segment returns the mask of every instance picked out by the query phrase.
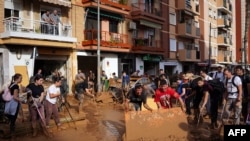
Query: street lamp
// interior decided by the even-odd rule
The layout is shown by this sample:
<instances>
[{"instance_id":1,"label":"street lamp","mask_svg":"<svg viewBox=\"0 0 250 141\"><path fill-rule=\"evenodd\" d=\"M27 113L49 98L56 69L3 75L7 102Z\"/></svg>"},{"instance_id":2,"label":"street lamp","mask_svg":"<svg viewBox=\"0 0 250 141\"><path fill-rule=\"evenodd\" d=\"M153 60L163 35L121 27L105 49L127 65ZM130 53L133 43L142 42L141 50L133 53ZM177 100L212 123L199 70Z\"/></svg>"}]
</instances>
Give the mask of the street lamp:
<instances>
[{"instance_id":1,"label":"street lamp","mask_svg":"<svg viewBox=\"0 0 250 141\"><path fill-rule=\"evenodd\" d=\"M98 2L97 7L97 91L99 92L101 91L100 86L101 85L100 82L101 84L100 79L101 72L100 69L100 0L96 1Z\"/></svg>"}]
</instances>

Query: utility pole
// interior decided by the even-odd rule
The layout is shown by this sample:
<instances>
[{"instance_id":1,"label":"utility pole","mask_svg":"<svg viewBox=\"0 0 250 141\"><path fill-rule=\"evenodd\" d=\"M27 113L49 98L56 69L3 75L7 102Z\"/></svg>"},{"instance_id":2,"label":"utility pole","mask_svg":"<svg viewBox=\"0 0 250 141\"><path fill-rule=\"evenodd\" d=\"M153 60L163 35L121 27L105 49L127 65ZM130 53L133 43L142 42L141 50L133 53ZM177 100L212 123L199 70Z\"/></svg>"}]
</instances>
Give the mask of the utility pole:
<instances>
[{"instance_id":1,"label":"utility pole","mask_svg":"<svg viewBox=\"0 0 250 141\"><path fill-rule=\"evenodd\" d=\"M246 1L244 2L246 2L245 7L245 15L246 13L245 18L245 28L244 37L243 41L244 39L243 53L242 53L244 56L244 62L245 72L247 72L247 57L248 59L247 50L247 46L246 48L247 41L247 37L248 31L247 33L249 24L248 20L249 22L248 6L250 4L249 1L250 0Z\"/></svg>"},{"instance_id":2,"label":"utility pole","mask_svg":"<svg viewBox=\"0 0 250 141\"><path fill-rule=\"evenodd\" d=\"M211 22L210 21L209 30L209 54L208 58L209 56L208 61L208 73L210 71L211 65L211 28L212 30L211 26Z\"/></svg>"},{"instance_id":3,"label":"utility pole","mask_svg":"<svg viewBox=\"0 0 250 141\"><path fill-rule=\"evenodd\" d=\"M101 83L100 78L101 72L100 67L101 69L100 65L101 67L100 58L100 0L96 1L98 2L97 7L97 91L100 92L101 90Z\"/></svg>"}]
</instances>

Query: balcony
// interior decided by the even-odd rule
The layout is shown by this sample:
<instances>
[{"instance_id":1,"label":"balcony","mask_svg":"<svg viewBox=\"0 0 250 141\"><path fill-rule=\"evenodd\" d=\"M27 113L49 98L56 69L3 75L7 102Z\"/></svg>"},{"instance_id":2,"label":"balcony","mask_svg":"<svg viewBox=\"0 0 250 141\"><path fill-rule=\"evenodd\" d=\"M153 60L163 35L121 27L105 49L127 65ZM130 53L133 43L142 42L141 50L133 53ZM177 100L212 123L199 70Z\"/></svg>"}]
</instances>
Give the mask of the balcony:
<instances>
[{"instance_id":1,"label":"balcony","mask_svg":"<svg viewBox=\"0 0 250 141\"><path fill-rule=\"evenodd\" d=\"M230 27L231 25L231 24L227 17L225 16L223 16L217 19L217 26L220 27Z\"/></svg>"},{"instance_id":2,"label":"balcony","mask_svg":"<svg viewBox=\"0 0 250 141\"><path fill-rule=\"evenodd\" d=\"M220 10L226 13L232 13L231 8L231 4L227 1L229 0L217 0L217 6L218 10Z\"/></svg>"},{"instance_id":3,"label":"balcony","mask_svg":"<svg viewBox=\"0 0 250 141\"><path fill-rule=\"evenodd\" d=\"M200 56L199 51L198 51L194 49L180 49L178 50L179 58L178 56L179 60L179 61L192 62L199 62L200 60Z\"/></svg>"},{"instance_id":4,"label":"balcony","mask_svg":"<svg viewBox=\"0 0 250 141\"><path fill-rule=\"evenodd\" d=\"M148 3L143 2L140 2L136 3L132 3L131 6L132 6L131 15L133 20L145 20L150 21L156 23L162 24L166 21L165 20L161 15L161 11L160 8L152 8L154 7L149 8Z\"/></svg>"},{"instance_id":5,"label":"balcony","mask_svg":"<svg viewBox=\"0 0 250 141\"><path fill-rule=\"evenodd\" d=\"M191 24L184 22L186 23L178 23L177 28L178 26L178 35L181 36L189 38L200 38L200 28L195 27L193 24Z\"/></svg>"},{"instance_id":6,"label":"balcony","mask_svg":"<svg viewBox=\"0 0 250 141\"><path fill-rule=\"evenodd\" d=\"M130 49L131 47L131 46L128 42L128 35L116 33L109 32L105 31L101 31L100 36L100 45L104 50L104 48L109 49L113 48L114 49ZM90 46L97 46L97 31L95 30L85 30L84 33L84 40L82 41L82 45L85 49L90 48L88 49L93 48Z\"/></svg>"},{"instance_id":7,"label":"balcony","mask_svg":"<svg viewBox=\"0 0 250 141\"><path fill-rule=\"evenodd\" d=\"M34 20L26 19L15 17L8 17L10 18L6 18L3 20L4 30L5 31L0 34L0 38L25 38L29 39L46 40L54 41L67 42L76 42L77 40L76 38L72 37L72 29L71 25L69 25L63 24L63 26L59 24L60 25L55 25L49 24L39 20Z\"/></svg>"},{"instance_id":8,"label":"balcony","mask_svg":"<svg viewBox=\"0 0 250 141\"><path fill-rule=\"evenodd\" d=\"M100 8L111 12L115 12L120 14L124 14L128 15L130 10L132 9L130 8L132 7L128 6L128 0L100 0ZM83 3L84 7L92 7L96 8L97 6L97 0L82 0L82 5Z\"/></svg>"},{"instance_id":9,"label":"balcony","mask_svg":"<svg viewBox=\"0 0 250 141\"><path fill-rule=\"evenodd\" d=\"M192 15L199 15L199 4L191 0L178 0L177 7L178 10L184 10L187 14Z\"/></svg>"},{"instance_id":10,"label":"balcony","mask_svg":"<svg viewBox=\"0 0 250 141\"><path fill-rule=\"evenodd\" d=\"M230 46L230 42L229 38L224 36L225 35L218 35L217 40L217 41L218 46L226 46L224 47Z\"/></svg>"},{"instance_id":11,"label":"balcony","mask_svg":"<svg viewBox=\"0 0 250 141\"><path fill-rule=\"evenodd\" d=\"M227 51L225 50L218 50L217 62L218 61L220 63L231 63L231 59L232 60L230 55L226 55L227 53Z\"/></svg>"},{"instance_id":12,"label":"balcony","mask_svg":"<svg viewBox=\"0 0 250 141\"><path fill-rule=\"evenodd\" d=\"M161 47L160 40L152 40L144 38L134 38L132 39L133 41L133 46L132 50L137 51L142 51L157 52L162 52L165 50Z\"/></svg>"}]
</instances>

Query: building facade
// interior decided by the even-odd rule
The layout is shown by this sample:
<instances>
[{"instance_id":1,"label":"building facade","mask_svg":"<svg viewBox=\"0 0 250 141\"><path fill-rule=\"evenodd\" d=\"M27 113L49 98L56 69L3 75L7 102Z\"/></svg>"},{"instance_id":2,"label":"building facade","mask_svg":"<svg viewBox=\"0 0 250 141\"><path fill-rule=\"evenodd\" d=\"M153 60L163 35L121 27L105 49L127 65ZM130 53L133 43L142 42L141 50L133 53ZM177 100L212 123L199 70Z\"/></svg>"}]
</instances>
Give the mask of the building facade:
<instances>
[{"instance_id":1,"label":"building facade","mask_svg":"<svg viewBox=\"0 0 250 141\"><path fill-rule=\"evenodd\" d=\"M129 74L140 69L140 74L157 75L159 69L163 69L169 75L180 72L197 71L202 67L215 64L226 65L238 62L240 57L238 51L242 43L242 30L243 23L235 22L240 21L238 18L243 19L239 12L242 6L241 1L221 0L125 0L100 0L100 66L97 66L97 51L98 47L97 36L97 25L98 5L97 1L88 0L0 0L0 18L3 22L0 23L0 85L10 80L11 76L16 72L22 72L27 78L23 83L28 83L28 78L36 73L37 69L43 69L45 75L49 77L53 71L58 70L68 79L69 86L73 81L78 69L80 69L87 74L91 69L95 74L99 70L104 70L109 78L114 71L119 77L122 71L126 71ZM48 11L52 13L56 9L60 20L59 24L47 23L43 21L43 15Z\"/></svg>"},{"instance_id":2,"label":"building facade","mask_svg":"<svg viewBox=\"0 0 250 141\"><path fill-rule=\"evenodd\" d=\"M0 85L11 81L11 76L15 73L21 73L23 76L23 86L27 85L30 77L37 73L37 69L42 69L45 76L48 77L56 70L60 71L68 80L72 80L72 68L74 68L72 59L73 57L73 49L77 40L72 33L71 18L71 2L69 1L27 0L1 0L0 5L1 12L0 18L2 22L0 24L0 62L1 72ZM59 24L55 21L48 23L42 20L43 14L47 11L51 11L47 14L56 14L55 10L59 16Z\"/></svg>"},{"instance_id":3,"label":"building facade","mask_svg":"<svg viewBox=\"0 0 250 141\"><path fill-rule=\"evenodd\" d=\"M249 58L250 53L248 48L249 42L249 16L248 11L250 10L249 5L250 5L249 1L245 0L238 0L240 1L235 1L235 9L236 7L235 14L236 14L235 21L238 21L234 24L236 24L236 32L235 32L237 36L236 37L236 62L239 64L248 65L250 61Z\"/></svg>"}]
</instances>

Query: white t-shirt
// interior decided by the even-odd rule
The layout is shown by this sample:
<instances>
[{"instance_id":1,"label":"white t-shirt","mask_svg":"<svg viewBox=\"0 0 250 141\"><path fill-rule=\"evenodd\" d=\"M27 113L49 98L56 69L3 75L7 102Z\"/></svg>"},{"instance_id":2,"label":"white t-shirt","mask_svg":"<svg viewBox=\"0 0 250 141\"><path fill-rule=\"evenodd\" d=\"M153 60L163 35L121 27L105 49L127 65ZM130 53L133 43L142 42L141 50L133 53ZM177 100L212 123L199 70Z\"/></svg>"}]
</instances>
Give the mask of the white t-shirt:
<instances>
[{"instance_id":1,"label":"white t-shirt","mask_svg":"<svg viewBox=\"0 0 250 141\"><path fill-rule=\"evenodd\" d=\"M205 81L212 80L214 79L208 75L206 75L204 79Z\"/></svg>"},{"instance_id":2,"label":"white t-shirt","mask_svg":"<svg viewBox=\"0 0 250 141\"><path fill-rule=\"evenodd\" d=\"M235 76L234 80L234 84L236 85L235 87L232 82L232 80L234 76L231 77L231 78L227 80L227 84L225 84L228 92L228 98L237 98L238 96L238 88L236 86L243 85L242 84L240 77L236 76Z\"/></svg>"},{"instance_id":3,"label":"white t-shirt","mask_svg":"<svg viewBox=\"0 0 250 141\"><path fill-rule=\"evenodd\" d=\"M50 98L49 94L53 94L60 93L60 87L56 87L54 83L53 85L50 86L47 91L46 100L48 100L50 103L55 104L56 104L57 98L58 97Z\"/></svg>"}]
</instances>

